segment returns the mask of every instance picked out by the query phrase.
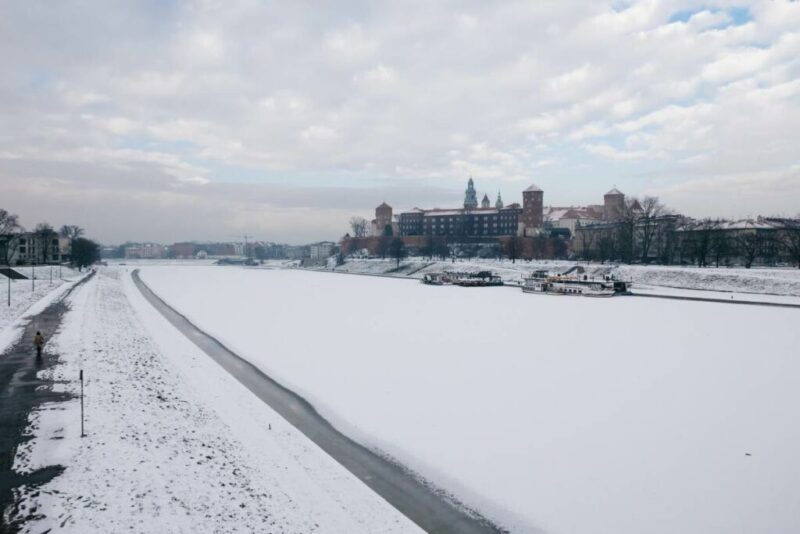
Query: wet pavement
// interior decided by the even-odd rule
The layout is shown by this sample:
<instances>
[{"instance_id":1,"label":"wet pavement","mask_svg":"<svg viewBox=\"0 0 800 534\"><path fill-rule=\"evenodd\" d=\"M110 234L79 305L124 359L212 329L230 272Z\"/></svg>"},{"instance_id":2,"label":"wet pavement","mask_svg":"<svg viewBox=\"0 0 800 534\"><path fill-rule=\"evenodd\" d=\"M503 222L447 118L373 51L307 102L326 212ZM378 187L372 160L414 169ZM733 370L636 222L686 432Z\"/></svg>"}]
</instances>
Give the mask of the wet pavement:
<instances>
[{"instance_id":1,"label":"wet pavement","mask_svg":"<svg viewBox=\"0 0 800 534\"><path fill-rule=\"evenodd\" d=\"M45 467L29 473L16 473L13 469L13 461L18 447L32 437L25 433L28 424L28 415L45 403L62 401L68 398L66 394L53 392L52 381L38 376L38 372L54 366L58 360L58 355L50 351L46 344L41 358L37 358L32 339L39 330L47 341L55 335L68 308L63 299L81 283L79 283L39 314L33 316L25 328L20 340L5 351L0 356L0 533L16 532L27 517L18 517L14 489L24 485L37 486L45 483L61 473L64 468L57 465Z\"/></svg>"},{"instance_id":2,"label":"wet pavement","mask_svg":"<svg viewBox=\"0 0 800 534\"><path fill-rule=\"evenodd\" d=\"M146 299L175 327L264 402L388 502L427 532L440 534L484 534L505 532L476 512L459 505L456 500L422 481L402 466L370 450L339 432L302 397L282 386L246 360L232 352L214 338L202 331L153 293L140 278L137 271L133 271L133 280Z\"/></svg>"}]
</instances>

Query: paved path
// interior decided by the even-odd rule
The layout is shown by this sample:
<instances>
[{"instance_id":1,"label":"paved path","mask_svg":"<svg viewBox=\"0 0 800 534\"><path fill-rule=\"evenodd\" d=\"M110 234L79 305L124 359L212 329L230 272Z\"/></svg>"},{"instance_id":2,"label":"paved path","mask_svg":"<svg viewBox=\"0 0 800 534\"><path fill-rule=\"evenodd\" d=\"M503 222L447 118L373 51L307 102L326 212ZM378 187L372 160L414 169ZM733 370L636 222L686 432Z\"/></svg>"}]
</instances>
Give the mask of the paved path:
<instances>
[{"instance_id":1,"label":"paved path","mask_svg":"<svg viewBox=\"0 0 800 534\"><path fill-rule=\"evenodd\" d=\"M326 452L401 512L427 532L440 534L480 534L505 532L475 512L470 512L458 507L448 498L432 489L413 476L401 466L378 455L339 432L326 420L303 398L282 386L250 363L229 350L217 340L202 331L153 293L140 278L137 270L133 272L133 280L146 299L172 324L195 344L250 390Z\"/></svg>"},{"instance_id":2,"label":"paved path","mask_svg":"<svg viewBox=\"0 0 800 534\"><path fill-rule=\"evenodd\" d=\"M13 490L22 485L37 485L45 483L63 471L61 466L49 466L24 475L12 471L13 462L18 446L30 438L25 435L29 414L44 403L64 400L66 395L52 392L51 381L39 377L37 372L51 367L57 363L58 355L50 352L46 345L41 360L36 357L33 342L34 335L39 330L48 341L54 336L68 308L63 299L79 285L87 280L88 275L42 312L32 318L26 327L19 341L0 355L0 533L15 532L20 526L16 521L6 522L5 513L8 508L11 512L16 504ZM15 518L19 514L9 514Z\"/></svg>"}]
</instances>

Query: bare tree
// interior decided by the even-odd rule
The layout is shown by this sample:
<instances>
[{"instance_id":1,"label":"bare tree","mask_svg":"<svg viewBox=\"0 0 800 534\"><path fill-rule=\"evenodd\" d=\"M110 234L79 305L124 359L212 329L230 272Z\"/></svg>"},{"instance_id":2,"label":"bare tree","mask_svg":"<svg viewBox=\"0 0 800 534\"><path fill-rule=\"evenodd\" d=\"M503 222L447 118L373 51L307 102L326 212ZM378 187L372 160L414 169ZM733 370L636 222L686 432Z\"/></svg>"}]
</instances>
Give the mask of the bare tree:
<instances>
[{"instance_id":1,"label":"bare tree","mask_svg":"<svg viewBox=\"0 0 800 534\"><path fill-rule=\"evenodd\" d=\"M637 224L641 216L642 210L641 203L634 197L626 198L619 214L617 228L615 235L616 249L619 254L621 260L629 264L633 262L636 256L635 251L637 231Z\"/></svg>"},{"instance_id":2,"label":"bare tree","mask_svg":"<svg viewBox=\"0 0 800 534\"><path fill-rule=\"evenodd\" d=\"M355 216L350 219L349 223L353 233L353 238L359 238L366 237L367 233L367 227L368 223L363 217Z\"/></svg>"},{"instance_id":3,"label":"bare tree","mask_svg":"<svg viewBox=\"0 0 800 534\"><path fill-rule=\"evenodd\" d=\"M389 246L391 242L391 238L387 236L379 236L377 243L377 255L381 256L382 259L385 259L387 254L389 251Z\"/></svg>"},{"instance_id":4,"label":"bare tree","mask_svg":"<svg viewBox=\"0 0 800 534\"><path fill-rule=\"evenodd\" d=\"M35 227L34 234L34 239L36 242L35 250L38 256L33 259L43 264L47 263L49 252L53 252L51 246L54 238L57 238L58 235L51 225L47 223L40 223Z\"/></svg>"},{"instance_id":5,"label":"bare tree","mask_svg":"<svg viewBox=\"0 0 800 534\"><path fill-rule=\"evenodd\" d=\"M580 246L580 257L585 260L589 261L594 259L595 253L594 247L595 245L595 231L585 228L577 227L575 237Z\"/></svg>"},{"instance_id":6,"label":"bare tree","mask_svg":"<svg viewBox=\"0 0 800 534\"><path fill-rule=\"evenodd\" d=\"M735 238L738 252L744 263L745 268L751 268L752 265L759 253L762 241L762 236L755 230L745 230L739 232Z\"/></svg>"},{"instance_id":7,"label":"bare tree","mask_svg":"<svg viewBox=\"0 0 800 534\"><path fill-rule=\"evenodd\" d=\"M732 248L730 244L730 239L726 232L721 227L725 222L720 220L714 220L710 236L709 252L713 259L715 266L719 267L722 260L730 256L732 252Z\"/></svg>"},{"instance_id":8,"label":"bare tree","mask_svg":"<svg viewBox=\"0 0 800 534\"><path fill-rule=\"evenodd\" d=\"M85 230L79 226L75 225L63 225L59 231L60 236L68 239L73 242L76 239L85 235Z\"/></svg>"},{"instance_id":9,"label":"bare tree","mask_svg":"<svg viewBox=\"0 0 800 534\"><path fill-rule=\"evenodd\" d=\"M19 242L19 232L23 229L18 221L18 216L10 213L3 209L0 209L0 258L6 266L10 266L11 261L16 253Z\"/></svg>"},{"instance_id":10,"label":"bare tree","mask_svg":"<svg viewBox=\"0 0 800 534\"><path fill-rule=\"evenodd\" d=\"M639 205L641 209L637 214L635 226L639 239L639 245L641 252L641 263L649 263L649 254L654 237L657 232L660 218L666 214L666 209L657 197L645 196L642 200Z\"/></svg>"},{"instance_id":11,"label":"bare tree","mask_svg":"<svg viewBox=\"0 0 800 534\"><path fill-rule=\"evenodd\" d=\"M399 268L399 264L401 260L407 256L408 254L404 241L400 237L396 237L391 240L389 247L389 253L392 258L396 260L396 267Z\"/></svg>"},{"instance_id":12,"label":"bare tree","mask_svg":"<svg viewBox=\"0 0 800 534\"><path fill-rule=\"evenodd\" d=\"M800 269L800 217L796 220L786 222L786 226L782 232L781 241L782 246L788 257L792 262L797 264L798 269Z\"/></svg>"},{"instance_id":13,"label":"bare tree","mask_svg":"<svg viewBox=\"0 0 800 534\"><path fill-rule=\"evenodd\" d=\"M708 258L711 248L712 237L715 230L718 226L720 222L709 219L704 219L696 224L694 228L690 231L690 247L691 253L697 263L698 267L706 267L708 264Z\"/></svg>"},{"instance_id":14,"label":"bare tree","mask_svg":"<svg viewBox=\"0 0 800 534\"><path fill-rule=\"evenodd\" d=\"M514 264L520 255L520 251L521 247L520 238L516 236L512 236L504 242L504 250L505 254Z\"/></svg>"}]
</instances>

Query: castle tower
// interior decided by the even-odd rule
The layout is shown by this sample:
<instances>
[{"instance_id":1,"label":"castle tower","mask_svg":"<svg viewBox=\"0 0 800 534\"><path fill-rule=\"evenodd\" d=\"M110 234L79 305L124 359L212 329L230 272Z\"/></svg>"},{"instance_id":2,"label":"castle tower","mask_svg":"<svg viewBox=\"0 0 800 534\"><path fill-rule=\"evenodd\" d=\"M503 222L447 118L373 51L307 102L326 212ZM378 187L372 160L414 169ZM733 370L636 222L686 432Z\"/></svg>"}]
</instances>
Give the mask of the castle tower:
<instances>
[{"instance_id":1,"label":"castle tower","mask_svg":"<svg viewBox=\"0 0 800 534\"><path fill-rule=\"evenodd\" d=\"M523 209L521 217L521 223L525 229L537 229L543 227L543 190L535 185L532 185L523 191Z\"/></svg>"},{"instance_id":2,"label":"castle tower","mask_svg":"<svg viewBox=\"0 0 800 534\"><path fill-rule=\"evenodd\" d=\"M490 201L487 194L484 194L484 196L481 202L481 207L485 209L490 208Z\"/></svg>"},{"instance_id":3,"label":"castle tower","mask_svg":"<svg viewBox=\"0 0 800 534\"><path fill-rule=\"evenodd\" d=\"M476 191L475 191L473 179L470 177L467 188L465 192L464 209L472 209L477 208L478 204Z\"/></svg>"},{"instance_id":4,"label":"castle tower","mask_svg":"<svg viewBox=\"0 0 800 534\"><path fill-rule=\"evenodd\" d=\"M498 191L497 199L495 203L495 208L500 209L502 209L504 206L501 196L500 192Z\"/></svg>"},{"instance_id":5,"label":"castle tower","mask_svg":"<svg viewBox=\"0 0 800 534\"><path fill-rule=\"evenodd\" d=\"M620 218L623 212L624 214L625 202L625 195L615 187L604 195L604 212L603 216L604 220L612 221Z\"/></svg>"},{"instance_id":6,"label":"castle tower","mask_svg":"<svg viewBox=\"0 0 800 534\"><path fill-rule=\"evenodd\" d=\"M384 202L375 209L375 229L376 235L382 235L387 225L392 225L393 208Z\"/></svg>"}]
</instances>

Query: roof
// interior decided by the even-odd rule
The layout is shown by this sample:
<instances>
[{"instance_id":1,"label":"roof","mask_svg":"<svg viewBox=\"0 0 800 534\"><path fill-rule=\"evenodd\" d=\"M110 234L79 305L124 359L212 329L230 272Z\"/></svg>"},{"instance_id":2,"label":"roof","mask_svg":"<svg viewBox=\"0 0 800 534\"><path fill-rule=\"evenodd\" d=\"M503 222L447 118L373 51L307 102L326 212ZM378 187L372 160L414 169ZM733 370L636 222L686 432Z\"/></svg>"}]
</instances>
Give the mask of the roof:
<instances>
[{"instance_id":1,"label":"roof","mask_svg":"<svg viewBox=\"0 0 800 534\"><path fill-rule=\"evenodd\" d=\"M390 206L385 202L381 203L376 209L387 208L391 209L391 206Z\"/></svg>"},{"instance_id":2,"label":"roof","mask_svg":"<svg viewBox=\"0 0 800 534\"><path fill-rule=\"evenodd\" d=\"M611 189L613 190L608 191L604 196L613 195L623 195L624 197L624 194L615 187Z\"/></svg>"},{"instance_id":3,"label":"roof","mask_svg":"<svg viewBox=\"0 0 800 534\"><path fill-rule=\"evenodd\" d=\"M522 192L542 192L543 190L534 184L531 185Z\"/></svg>"}]
</instances>

